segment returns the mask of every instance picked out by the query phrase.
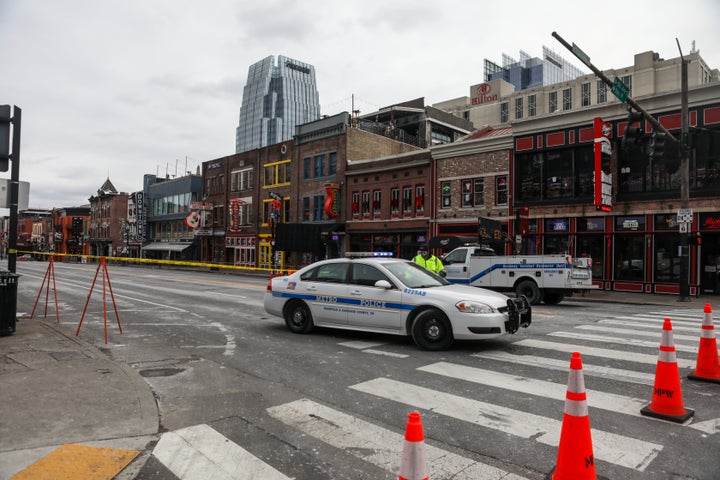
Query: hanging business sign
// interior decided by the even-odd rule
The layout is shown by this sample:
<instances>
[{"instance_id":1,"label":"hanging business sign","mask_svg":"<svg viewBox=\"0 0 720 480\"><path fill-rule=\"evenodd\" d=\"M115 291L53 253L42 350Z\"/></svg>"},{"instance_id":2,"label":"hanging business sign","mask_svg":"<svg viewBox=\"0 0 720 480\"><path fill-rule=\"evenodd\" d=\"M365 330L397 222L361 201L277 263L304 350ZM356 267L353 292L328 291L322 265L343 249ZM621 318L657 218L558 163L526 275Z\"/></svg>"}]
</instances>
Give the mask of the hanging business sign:
<instances>
[{"instance_id":1,"label":"hanging business sign","mask_svg":"<svg viewBox=\"0 0 720 480\"><path fill-rule=\"evenodd\" d=\"M594 118L594 158L595 162L594 175L594 203L597 210L608 212L612 210L612 185L611 158L612 150L610 138L612 133L612 125L598 117Z\"/></svg>"},{"instance_id":2,"label":"hanging business sign","mask_svg":"<svg viewBox=\"0 0 720 480\"><path fill-rule=\"evenodd\" d=\"M324 206L325 213L332 218L337 218L339 215L339 194L340 184L332 182L329 182L324 185L326 192L326 200Z\"/></svg>"}]
</instances>

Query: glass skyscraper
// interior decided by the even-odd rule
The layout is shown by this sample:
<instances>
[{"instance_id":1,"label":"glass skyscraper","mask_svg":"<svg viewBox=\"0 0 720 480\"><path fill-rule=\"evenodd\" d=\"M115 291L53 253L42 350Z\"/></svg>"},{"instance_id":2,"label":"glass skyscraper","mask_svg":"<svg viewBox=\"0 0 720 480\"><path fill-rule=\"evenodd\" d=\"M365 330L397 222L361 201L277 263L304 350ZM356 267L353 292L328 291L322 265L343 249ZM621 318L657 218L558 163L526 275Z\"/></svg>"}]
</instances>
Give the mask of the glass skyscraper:
<instances>
[{"instance_id":1,"label":"glass skyscraper","mask_svg":"<svg viewBox=\"0 0 720 480\"><path fill-rule=\"evenodd\" d=\"M320 118L320 107L314 66L283 56L277 56L277 64L273 55L249 66L247 82L243 91L243 97L239 117L239 124L236 130L236 153L242 152L292 139L296 125L307 123Z\"/></svg>"}]
</instances>

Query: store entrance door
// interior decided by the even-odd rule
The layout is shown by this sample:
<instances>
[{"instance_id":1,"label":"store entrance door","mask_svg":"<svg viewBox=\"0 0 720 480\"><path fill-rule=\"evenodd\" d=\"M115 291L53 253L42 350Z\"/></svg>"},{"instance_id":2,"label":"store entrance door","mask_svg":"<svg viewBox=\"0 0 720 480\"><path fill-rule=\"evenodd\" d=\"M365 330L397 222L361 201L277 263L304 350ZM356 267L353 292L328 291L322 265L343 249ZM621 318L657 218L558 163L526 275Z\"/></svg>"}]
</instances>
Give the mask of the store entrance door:
<instances>
[{"instance_id":1,"label":"store entrance door","mask_svg":"<svg viewBox=\"0 0 720 480\"><path fill-rule=\"evenodd\" d=\"M701 268L702 277L701 282L701 290L703 294L720 294L720 234L703 234Z\"/></svg>"}]
</instances>

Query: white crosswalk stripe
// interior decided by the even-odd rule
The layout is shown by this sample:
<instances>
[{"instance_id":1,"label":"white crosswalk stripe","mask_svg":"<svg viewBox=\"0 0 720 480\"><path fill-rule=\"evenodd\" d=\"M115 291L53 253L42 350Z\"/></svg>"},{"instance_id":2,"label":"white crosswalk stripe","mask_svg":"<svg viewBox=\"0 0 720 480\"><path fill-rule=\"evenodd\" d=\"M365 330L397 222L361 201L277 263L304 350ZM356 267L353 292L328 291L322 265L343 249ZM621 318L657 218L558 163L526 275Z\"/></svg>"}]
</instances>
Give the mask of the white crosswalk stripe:
<instances>
[{"instance_id":1,"label":"white crosswalk stripe","mask_svg":"<svg viewBox=\"0 0 720 480\"><path fill-rule=\"evenodd\" d=\"M678 366L683 369L694 367L700 331L702 311L651 311L633 316L620 315L563 331L548 332L545 337L554 341L525 337L512 343L512 354L505 349L476 351L467 358L483 360L483 368L458 362L442 361L414 367L419 374L427 376L428 383L400 381L389 376L373 378L347 387L357 395L368 395L375 402L387 402L473 425L478 437L486 441L494 435L516 438L518 442L534 443L557 448L562 427L563 409L567 388L566 384L548 380L542 371L568 372L568 353L581 351L585 376L644 386L653 386L664 317L670 317L673 323L675 346L678 353ZM386 428L365 419L309 399L300 399L268 408L267 413L276 420L301 433L387 472L390 478L398 473L404 442L403 432ZM182 480L206 478L234 480L256 478L279 480L289 478L205 424L163 435L154 452L155 456ZM641 473L663 452L663 445L644 438L642 433L623 435L613 432L615 425L604 428L593 423L591 431L595 459ZM432 441L425 444L429 477L437 480L452 479L527 480L522 476L433 445ZM640 410L650 402L650 396L641 399L599 389L603 383L592 382L594 387L587 390L587 406L617 420L620 425L629 415L636 422L659 421L641 416ZM469 397L463 383L481 385L499 394L490 398L522 398L528 400L528 395L557 404L557 415L548 417L513 407L510 402L502 405ZM389 362L406 362L418 357L391 352L378 342L350 341L339 345L367 353L386 356ZM668 425L668 429L689 427L704 435L720 434L720 419L705 418L702 422ZM538 368L536 376L530 376L533 369L522 369L526 376L504 373L512 364ZM444 378L458 380L442 389L428 388ZM612 367L604 364L609 361L614 362Z\"/></svg>"},{"instance_id":2,"label":"white crosswalk stripe","mask_svg":"<svg viewBox=\"0 0 720 480\"><path fill-rule=\"evenodd\" d=\"M268 409L270 415L326 443L351 451L364 460L386 470L391 473L397 474L402 456L404 436L309 400L304 399ZM477 479L498 480L520 480L524 478L496 468L426 444L425 449L430 478L436 479L473 480Z\"/></svg>"},{"instance_id":3,"label":"white crosswalk stripe","mask_svg":"<svg viewBox=\"0 0 720 480\"><path fill-rule=\"evenodd\" d=\"M207 425L202 424L163 434L153 452L154 456L179 478L183 480L239 480L250 479L289 480L289 478L254 456Z\"/></svg>"},{"instance_id":4,"label":"white crosswalk stripe","mask_svg":"<svg viewBox=\"0 0 720 480\"><path fill-rule=\"evenodd\" d=\"M496 405L385 378L377 378L372 380L351 386L352 389L418 408L429 410L442 415L472 423L478 426L527 439L532 439L540 443L556 447L558 445L562 422L537 415L523 412L507 407ZM625 467L643 471L662 449L661 445L594 429L592 433L595 458Z\"/></svg>"}]
</instances>

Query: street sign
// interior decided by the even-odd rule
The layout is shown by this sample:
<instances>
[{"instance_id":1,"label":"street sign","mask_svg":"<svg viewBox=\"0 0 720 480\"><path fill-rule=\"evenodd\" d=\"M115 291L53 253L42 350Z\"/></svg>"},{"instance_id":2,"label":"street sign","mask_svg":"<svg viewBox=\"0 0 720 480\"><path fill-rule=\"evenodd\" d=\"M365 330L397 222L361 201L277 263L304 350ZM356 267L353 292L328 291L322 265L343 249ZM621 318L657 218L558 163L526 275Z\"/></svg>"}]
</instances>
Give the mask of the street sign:
<instances>
[{"instance_id":1,"label":"street sign","mask_svg":"<svg viewBox=\"0 0 720 480\"><path fill-rule=\"evenodd\" d=\"M681 224L686 223L691 224L693 219L693 212L691 208L680 208L677 212L677 222Z\"/></svg>"},{"instance_id":2,"label":"street sign","mask_svg":"<svg viewBox=\"0 0 720 480\"><path fill-rule=\"evenodd\" d=\"M687 233L689 232L689 228L688 228L690 224L688 223L682 222L684 223L679 223L679 233Z\"/></svg>"},{"instance_id":3,"label":"street sign","mask_svg":"<svg viewBox=\"0 0 720 480\"><path fill-rule=\"evenodd\" d=\"M587 66L591 66L590 59L591 58L574 43L572 45L572 51L576 56L578 58Z\"/></svg>"},{"instance_id":4,"label":"street sign","mask_svg":"<svg viewBox=\"0 0 720 480\"><path fill-rule=\"evenodd\" d=\"M626 102L630 91L629 87L618 77L615 77L612 88L611 89L611 93L615 95L621 102Z\"/></svg>"}]
</instances>

